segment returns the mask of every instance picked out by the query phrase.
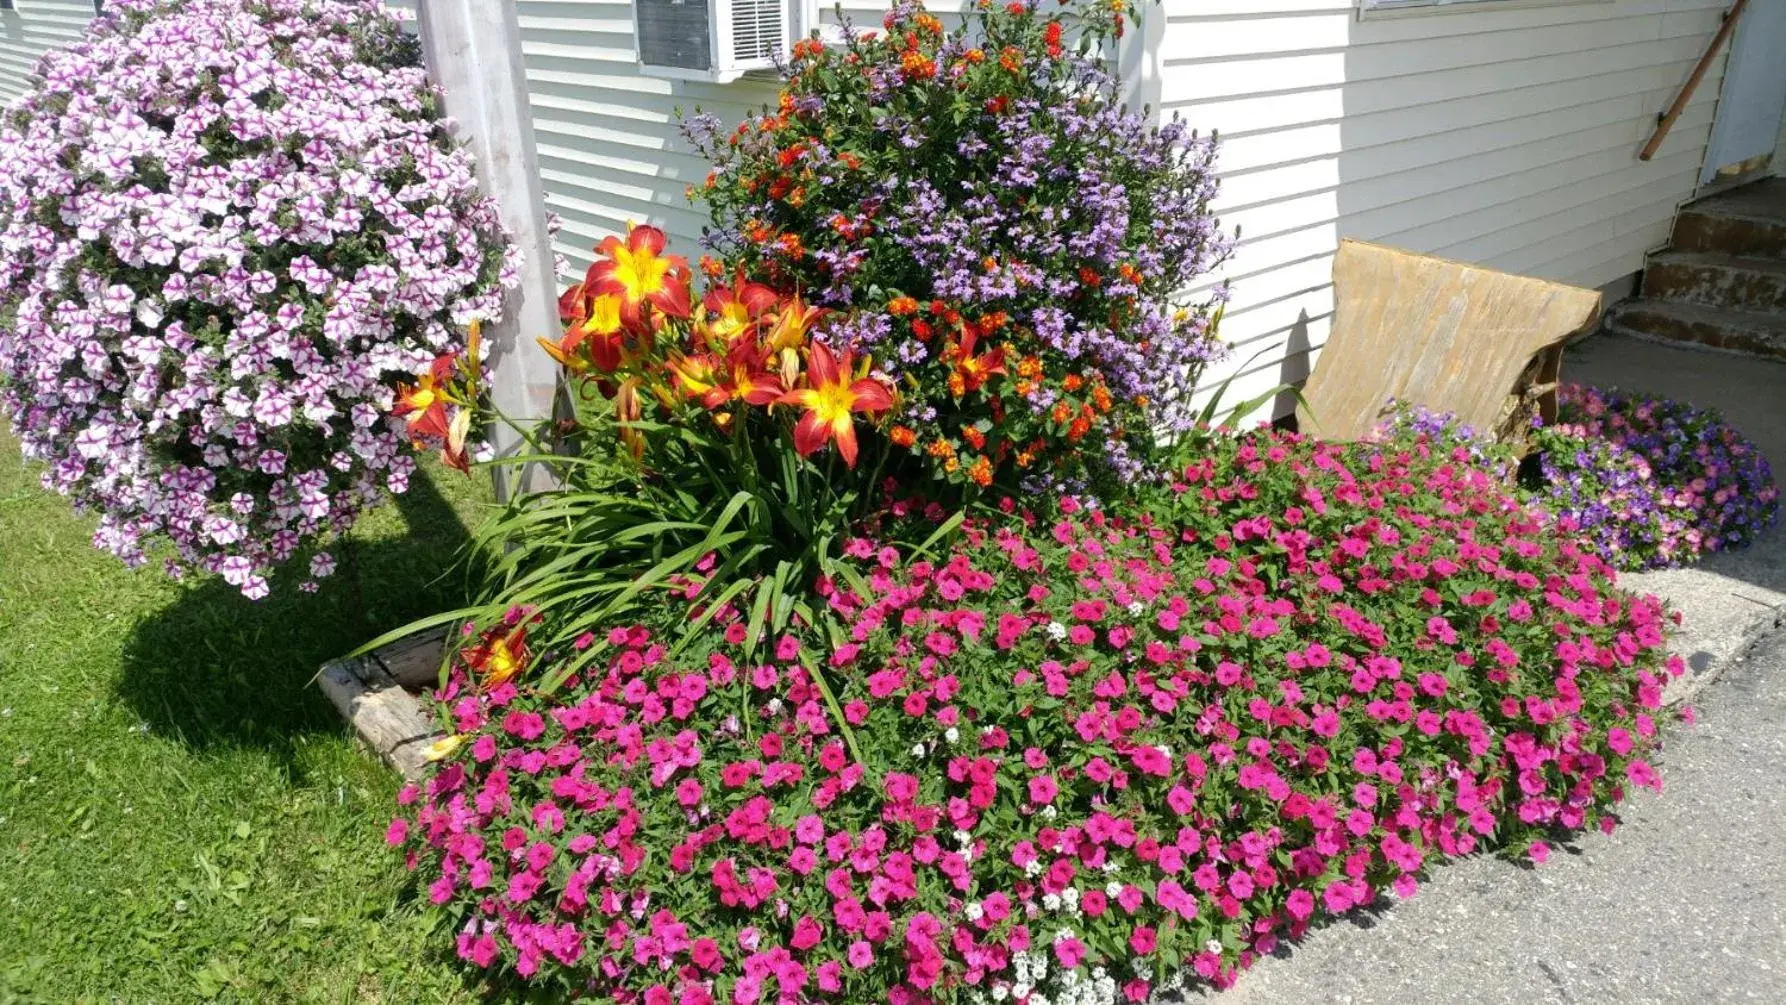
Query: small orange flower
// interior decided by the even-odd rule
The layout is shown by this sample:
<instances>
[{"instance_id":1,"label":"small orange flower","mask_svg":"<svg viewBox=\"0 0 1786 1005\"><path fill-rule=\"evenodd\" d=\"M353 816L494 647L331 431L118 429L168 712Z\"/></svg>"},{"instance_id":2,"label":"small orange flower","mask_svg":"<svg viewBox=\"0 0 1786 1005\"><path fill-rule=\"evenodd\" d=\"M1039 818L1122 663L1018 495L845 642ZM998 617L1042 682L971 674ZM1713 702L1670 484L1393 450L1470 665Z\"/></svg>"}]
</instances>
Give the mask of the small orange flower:
<instances>
[{"instance_id":1,"label":"small orange flower","mask_svg":"<svg viewBox=\"0 0 1786 1005\"><path fill-rule=\"evenodd\" d=\"M992 478L992 468L990 460L986 457L980 456L969 469L968 476L974 483L982 487L990 485Z\"/></svg>"},{"instance_id":2,"label":"small orange flower","mask_svg":"<svg viewBox=\"0 0 1786 1005\"><path fill-rule=\"evenodd\" d=\"M904 425L896 425L889 431L889 439L896 445L903 448L911 448L916 442L916 431Z\"/></svg>"}]
</instances>

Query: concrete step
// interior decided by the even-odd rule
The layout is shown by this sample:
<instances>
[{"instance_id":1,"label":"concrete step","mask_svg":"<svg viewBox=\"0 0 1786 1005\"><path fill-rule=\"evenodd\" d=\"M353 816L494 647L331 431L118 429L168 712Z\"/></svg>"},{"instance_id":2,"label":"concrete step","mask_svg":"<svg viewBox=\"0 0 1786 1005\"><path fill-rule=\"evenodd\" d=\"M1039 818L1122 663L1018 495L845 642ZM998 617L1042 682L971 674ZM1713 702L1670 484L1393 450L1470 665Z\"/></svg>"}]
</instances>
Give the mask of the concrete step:
<instances>
[{"instance_id":1,"label":"concrete step","mask_svg":"<svg viewBox=\"0 0 1786 1005\"><path fill-rule=\"evenodd\" d=\"M1678 301L1757 312L1786 312L1786 259L1752 258L1701 252L1670 251L1650 256L1643 278L1642 296L1652 299Z\"/></svg>"},{"instance_id":2,"label":"concrete step","mask_svg":"<svg viewBox=\"0 0 1786 1005\"><path fill-rule=\"evenodd\" d=\"M1677 214L1671 243L1675 250L1715 253L1735 256L1786 259L1786 179L1776 178L1761 181L1699 200L1686 206Z\"/></svg>"},{"instance_id":3,"label":"concrete step","mask_svg":"<svg viewBox=\"0 0 1786 1005\"><path fill-rule=\"evenodd\" d=\"M1611 330L1641 337L1691 343L1778 359L1786 359L1786 314L1722 309L1699 304L1662 300L1638 299L1618 304L1607 315L1606 326Z\"/></svg>"}]
</instances>

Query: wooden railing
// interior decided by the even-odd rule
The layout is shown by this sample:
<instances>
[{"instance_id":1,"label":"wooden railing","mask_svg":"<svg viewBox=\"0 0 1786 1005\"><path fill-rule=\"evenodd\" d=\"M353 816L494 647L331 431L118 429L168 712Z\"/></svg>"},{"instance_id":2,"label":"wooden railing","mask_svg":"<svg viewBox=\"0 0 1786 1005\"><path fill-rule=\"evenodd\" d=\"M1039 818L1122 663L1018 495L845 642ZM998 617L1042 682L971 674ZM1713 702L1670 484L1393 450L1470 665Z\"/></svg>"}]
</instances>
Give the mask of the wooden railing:
<instances>
[{"instance_id":1,"label":"wooden railing","mask_svg":"<svg viewBox=\"0 0 1786 1005\"><path fill-rule=\"evenodd\" d=\"M1737 0L1724 16L1723 22L1673 103L1660 115L1658 125L1638 156L1639 160L1646 161L1651 159L1664 141L1675 122L1688 105L1697 87L1723 45L1733 31L1740 16L1746 7L1748 0Z\"/></svg>"}]
</instances>

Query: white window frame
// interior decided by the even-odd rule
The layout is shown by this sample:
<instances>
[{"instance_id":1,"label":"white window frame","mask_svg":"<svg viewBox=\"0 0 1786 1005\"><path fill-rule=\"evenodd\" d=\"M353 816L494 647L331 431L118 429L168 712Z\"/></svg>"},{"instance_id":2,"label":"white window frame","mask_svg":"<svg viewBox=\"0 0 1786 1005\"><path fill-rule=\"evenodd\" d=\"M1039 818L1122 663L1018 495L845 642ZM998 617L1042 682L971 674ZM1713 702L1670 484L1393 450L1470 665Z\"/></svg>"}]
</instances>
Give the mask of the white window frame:
<instances>
[{"instance_id":1,"label":"white window frame","mask_svg":"<svg viewBox=\"0 0 1786 1005\"><path fill-rule=\"evenodd\" d=\"M1373 20L1378 18L1468 13L1536 7L1612 3L1616 0L1357 0L1358 20Z\"/></svg>"}]
</instances>

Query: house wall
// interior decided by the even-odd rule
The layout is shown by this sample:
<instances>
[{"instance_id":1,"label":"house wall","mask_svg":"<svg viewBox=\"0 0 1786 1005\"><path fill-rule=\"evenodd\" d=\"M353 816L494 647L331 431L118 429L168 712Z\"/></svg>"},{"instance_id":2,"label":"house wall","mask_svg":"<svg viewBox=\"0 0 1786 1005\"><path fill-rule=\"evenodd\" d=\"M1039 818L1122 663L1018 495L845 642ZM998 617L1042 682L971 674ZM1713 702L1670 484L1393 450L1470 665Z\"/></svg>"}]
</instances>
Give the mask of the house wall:
<instances>
[{"instance_id":1,"label":"house wall","mask_svg":"<svg viewBox=\"0 0 1786 1005\"><path fill-rule=\"evenodd\" d=\"M1645 251L1665 243L1675 206L1693 193L1723 72L1719 59L1654 160L1640 163L1635 155L1719 25L1726 0L1627 0L1470 8L1357 18L1354 0L1167 0L1159 87L1164 110L1224 136L1222 215L1243 237L1226 272L1234 287L1223 335L1236 346L1229 369L1261 352L1231 395L1301 376L1325 340L1333 299L1328 274L1339 239L1353 237L1596 288L1641 269Z\"/></svg>"},{"instance_id":2,"label":"house wall","mask_svg":"<svg viewBox=\"0 0 1786 1005\"><path fill-rule=\"evenodd\" d=\"M22 95L25 81L41 55L47 50L65 45L79 38L94 11L92 0L21 0L13 6L21 9L0 11L0 102L9 102Z\"/></svg>"},{"instance_id":3,"label":"house wall","mask_svg":"<svg viewBox=\"0 0 1786 1005\"><path fill-rule=\"evenodd\" d=\"M1723 70L1720 59L1654 161L1638 162L1635 153L1716 29L1727 0L1619 0L1522 4L1357 19L1354 0L1165 0L1153 77L1160 106L1226 138L1220 212L1243 236L1225 275L1234 287L1222 334L1236 347L1226 371L1251 361L1228 400L1303 375L1326 338L1331 256L1341 237L1357 237L1593 287L1638 271L1645 251L1664 242L1675 205L1692 194ZM630 0L512 0L518 11L546 200L565 223L556 244L574 268L587 262L592 245L634 220L664 225L682 251L695 253L704 215L683 194L707 172L677 133L677 109L706 110L733 122L773 98L773 85L760 79L713 85L646 78L635 67ZM88 17L89 0L30 0L0 19L0 97L16 94L37 51L73 37ZM857 21L877 22L886 0L845 0L844 9Z\"/></svg>"}]
</instances>

